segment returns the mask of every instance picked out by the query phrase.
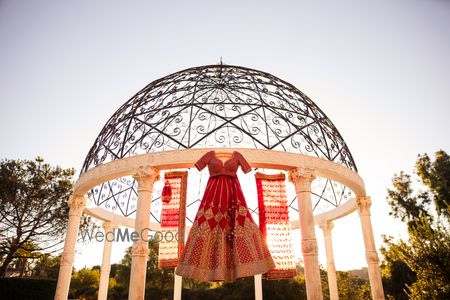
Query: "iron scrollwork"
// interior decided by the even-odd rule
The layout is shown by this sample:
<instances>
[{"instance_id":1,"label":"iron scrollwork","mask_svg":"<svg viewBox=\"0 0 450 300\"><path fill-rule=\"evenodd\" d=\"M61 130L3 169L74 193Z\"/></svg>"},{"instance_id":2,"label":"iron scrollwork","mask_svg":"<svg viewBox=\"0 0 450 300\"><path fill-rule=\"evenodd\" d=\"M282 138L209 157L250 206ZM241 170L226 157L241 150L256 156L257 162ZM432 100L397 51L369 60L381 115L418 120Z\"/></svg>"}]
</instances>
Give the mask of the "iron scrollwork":
<instances>
[{"instance_id":1,"label":"iron scrollwork","mask_svg":"<svg viewBox=\"0 0 450 300\"><path fill-rule=\"evenodd\" d=\"M150 152L191 148L218 147L237 147L289 151L323 158L343 165L357 172L354 160L344 140L334 125L314 102L292 85L270 74L247 68L220 64L191 68L167 76L150 83L120 107L102 129L84 162L81 173L101 164L122 158ZM90 191L89 196L98 205L104 205L127 216L135 212L136 184L132 178L121 178L101 185ZM336 207L341 201L341 196L336 195L336 199L328 200ZM323 199L324 192L316 192L319 199ZM327 182L325 188L329 187L333 183Z\"/></svg>"}]
</instances>

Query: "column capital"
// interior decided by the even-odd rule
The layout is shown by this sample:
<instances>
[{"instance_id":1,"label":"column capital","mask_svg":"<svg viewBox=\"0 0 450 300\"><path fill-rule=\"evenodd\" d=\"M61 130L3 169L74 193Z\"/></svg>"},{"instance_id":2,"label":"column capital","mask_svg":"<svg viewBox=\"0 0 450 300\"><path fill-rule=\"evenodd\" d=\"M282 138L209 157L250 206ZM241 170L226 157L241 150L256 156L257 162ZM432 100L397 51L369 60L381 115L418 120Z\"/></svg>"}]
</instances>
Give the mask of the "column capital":
<instances>
[{"instance_id":1,"label":"column capital","mask_svg":"<svg viewBox=\"0 0 450 300\"><path fill-rule=\"evenodd\" d=\"M370 217L370 207L372 203L371 198L368 196L358 196L356 200L356 204L360 215L369 215Z\"/></svg>"},{"instance_id":2,"label":"column capital","mask_svg":"<svg viewBox=\"0 0 450 300\"><path fill-rule=\"evenodd\" d=\"M133 177L138 183L138 190L150 190L155 181L159 180L159 172L156 168L140 166L140 167L136 168L133 173Z\"/></svg>"},{"instance_id":3,"label":"column capital","mask_svg":"<svg viewBox=\"0 0 450 300\"><path fill-rule=\"evenodd\" d=\"M80 195L72 195L69 197L68 204L70 209L69 211L69 215L81 216L82 213L84 208L85 208L87 202L85 197Z\"/></svg>"},{"instance_id":4,"label":"column capital","mask_svg":"<svg viewBox=\"0 0 450 300\"><path fill-rule=\"evenodd\" d=\"M149 251L147 243L143 241L137 241L132 247L131 251L132 257L138 256L143 257L147 257L149 253Z\"/></svg>"},{"instance_id":5,"label":"column capital","mask_svg":"<svg viewBox=\"0 0 450 300\"><path fill-rule=\"evenodd\" d=\"M288 171L288 176L289 180L295 183L296 181L301 180L310 180L311 182L316 178L315 169L309 168L294 168Z\"/></svg>"},{"instance_id":6,"label":"column capital","mask_svg":"<svg viewBox=\"0 0 450 300\"><path fill-rule=\"evenodd\" d=\"M110 232L114 230L116 227L117 229L117 225L114 224L110 221L105 221L104 223L103 221L102 228L103 228L105 232Z\"/></svg>"},{"instance_id":7,"label":"column capital","mask_svg":"<svg viewBox=\"0 0 450 300\"><path fill-rule=\"evenodd\" d=\"M334 225L332 221L330 220L323 220L319 225L319 226L322 230L325 236L330 235L331 235L331 230L333 229Z\"/></svg>"},{"instance_id":8,"label":"column capital","mask_svg":"<svg viewBox=\"0 0 450 300\"><path fill-rule=\"evenodd\" d=\"M308 168L295 168L288 171L288 179L294 184L296 188L296 192L311 191L311 185L312 181L316 178L316 173L314 169Z\"/></svg>"}]
</instances>

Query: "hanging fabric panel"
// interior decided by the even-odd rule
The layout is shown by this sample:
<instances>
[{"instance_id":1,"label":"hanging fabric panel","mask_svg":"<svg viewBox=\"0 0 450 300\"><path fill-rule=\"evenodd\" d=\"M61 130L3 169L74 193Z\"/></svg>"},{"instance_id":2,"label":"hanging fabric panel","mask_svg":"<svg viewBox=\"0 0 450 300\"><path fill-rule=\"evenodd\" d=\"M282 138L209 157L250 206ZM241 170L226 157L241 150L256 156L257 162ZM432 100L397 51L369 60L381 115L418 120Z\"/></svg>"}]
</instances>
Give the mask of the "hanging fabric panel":
<instances>
[{"instance_id":1,"label":"hanging fabric panel","mask_svg":"<svg viewBox=\"0 0 450 300\"><path fill-rule=\"evenodd\" d=\"M255 176L257 188L259 216L259 223L260 229L267 242L269 250L277 267L262 276L267 279L278 279L291 278L297 275L295 264L291 236L291 229L289 221L285 176L284 174L269 175L261 173L256 173Z\"/></svg>"},{"instance_id":2,"label":"hanging fabric panel","mask_svg":"<svg viewBox=\"0 0 450 300\"><path fill-rule=\"evenodd\" d=\"M164 179L165 184L161 196L162 200L161 223L161 235L156 239L160 240L159 245L159 253L158 264L159 268L174 268L177 266L179 257L182 252L184 244L184 240L183 240L185 228L186 208L186 193L188 172L179 172L165 172Z\"/></svg>"}]
</instances>

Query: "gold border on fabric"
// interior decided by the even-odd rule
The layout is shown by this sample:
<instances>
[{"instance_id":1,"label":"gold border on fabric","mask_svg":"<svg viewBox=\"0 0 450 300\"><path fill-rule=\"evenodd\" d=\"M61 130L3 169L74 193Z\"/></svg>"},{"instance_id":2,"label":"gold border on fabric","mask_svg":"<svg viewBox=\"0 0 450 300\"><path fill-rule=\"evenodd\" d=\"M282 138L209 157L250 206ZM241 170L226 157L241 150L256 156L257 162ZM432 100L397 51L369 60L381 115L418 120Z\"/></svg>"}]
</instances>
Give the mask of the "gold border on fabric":
<instances>
[{"instance_id":1,"label":"gold border on fabric","mask_svg":"<svg viewBox=\"0 0 450 300\"><path fill-rule=\"evenodd\" d=\"M268 222L266 213L268 208L265 204L265 200L263 194L262 185L263 187L263 181L283 181L284 190L286 190L286 186L284 183L286 177L284 173L274 174L266 174L258 172L254 174L258 191L258 208L260 216L260 228L263 233L265 239L267 240L267 235L270 234L270 225L277 225L277 222L269 221L274 219L272 217ZM297 271L292 261L293 266L291 267L293 268L281 269L279 265L278 268L273 269L268 272L263 274L263 278L271 280L275 280L292 278L297 275ZM289 220L287 213L279 216L280 218L279 222L284 223L288 223L284 225L289 225ZM280 204L283 203L284 207L280 206L279 209L280 211L287 210L287 198L286 201L275 201ZM290 249L291 255L293 254L292 249L292 243L290 240L287 245ZM277 265L277 261L275 253L271 253L274 260ZM290 236L290 226L286 227L286 229L289 233ZM271 209L268 210L273 210L273 205Z\"/></svg>"},{"instance_id":2,"label":"gold border on fabric","mask_svg":"<svg viewBox=\"0 0 450 300\"><path fill-rule=\"evenodd\" d=\"M233 282L237 279L263 273L274 268L275 266L272 258L267 250L267 253L258 253L259 249L267 248L256 224L250 221L246 221L244 226L237 226L235 232L236 242L239 240L247 246L247 251L254 257L260 257L256 260L251 262L243 262L240 260L243 256L239 253L239 249L235 247L231 249L231 253L227 253L225 244L222 244L223 249L218 249L218 245L224 240L227 233L218 226L211 230L206 221L200 225L195 222L191 230L191 241L194 245L200 241L202 246L201 249L194 247L186 248L188 252L184 254L188 257L198 257L197 263L190 262L180 263L177 269L177 274L182 276L204 281L222 281ZM212 267L209 265L210 257L216 253L218 260L216 266ZM229 254L232 259L231 265L227 266L227 260Z\"/></svg>"},{"instance_id":3,"label":"gold border on fabric","mask_svg":"<svg viewBox=\"0 0 450 300\"><path fill-rule=\"evenodd\" d=\"M256 179L269 180L284 180L286 179L286 175L284 173L274 174L266 174L259 172L258 172L254 175Z\"/></svg>"},{"instance_id":4,"label":"gold border on fabric","mask_svg":"<svg viewBox=\"0 0 450 300\"><path fill-rule=\"evenodd\" d=\"M179 207L178 230L178 253L177 258L163 259L158 258L158 268L173 268L177 267L184 245L185 224L186 220L186 205L187 191L187 187L188 171L174 171L172 172L166 172L164 175L163 181L170 178L172 179L176 179L180 178L180 194ZM163 226L161 224L161 230L163 230ZM162 216L164 207L161 211Z\"/></svg>"}]
</instances>

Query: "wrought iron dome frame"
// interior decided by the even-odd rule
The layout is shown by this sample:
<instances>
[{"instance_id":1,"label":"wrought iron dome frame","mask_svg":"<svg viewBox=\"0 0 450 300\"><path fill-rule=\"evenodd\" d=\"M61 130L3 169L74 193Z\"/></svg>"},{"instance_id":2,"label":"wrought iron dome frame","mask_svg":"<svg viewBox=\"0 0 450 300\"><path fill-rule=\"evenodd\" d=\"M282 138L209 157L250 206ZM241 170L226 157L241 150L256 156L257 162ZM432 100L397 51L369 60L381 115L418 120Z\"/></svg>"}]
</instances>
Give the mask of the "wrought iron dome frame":
<instances>
[{"instance_id":1,"label":"wrought iron dome frame","mask_svg":"<svg viewBox=\"0 0 450 300\"><path fill-rule=\"evenodd\" d=\"M227 147L234 147L289 151L318 157L338 163L357 172L357 167L344 139L331 121L313 101L291 84L268 73L244 67L220 64L189 68L169 75L150 83L120 107L108 121L101 131L86 157L80 174L100 164L134 155L159 151L192 148ZM110 208L109 200L113 200L112 210L118 208L125 217L135 212L135 205L129 205L136 197L136 184L133 179L128 177L104 183L88 193L89 197L97 205L105 204L106 208ZM315 206L323 199L334 206L340 205L346 188L341 186L341 192L337 193L333 189L338 186L327 179L322 191L316 192L319 200ZM326 189L331 187L331 197L325 197Z\"/></svg>"}]
</instances>

